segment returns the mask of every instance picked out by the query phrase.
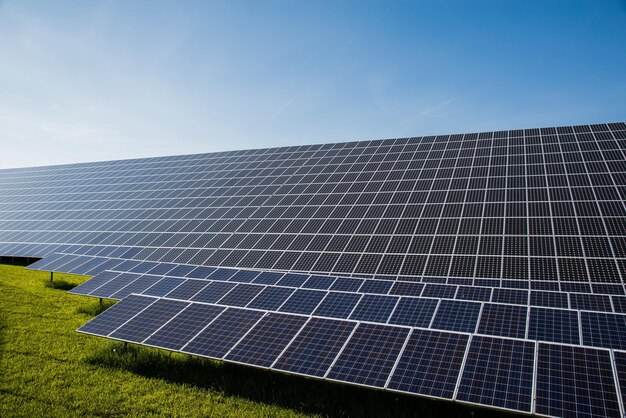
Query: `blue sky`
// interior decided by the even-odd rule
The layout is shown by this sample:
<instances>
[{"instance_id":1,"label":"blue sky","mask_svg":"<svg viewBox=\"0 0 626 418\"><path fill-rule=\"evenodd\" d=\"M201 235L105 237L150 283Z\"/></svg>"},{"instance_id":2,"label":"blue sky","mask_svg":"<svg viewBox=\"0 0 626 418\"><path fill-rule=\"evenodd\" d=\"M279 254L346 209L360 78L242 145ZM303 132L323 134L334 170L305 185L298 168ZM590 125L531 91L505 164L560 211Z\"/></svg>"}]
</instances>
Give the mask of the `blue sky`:
<instances>
[{"instance_id":1,"label":"blue sky","mask_svg":"<svg viewBox=\"0 0 626 418\"><path fill-rule=\"evenodd\" d=\"M329 142L626 120L626 1L611 0L439 1L224 1L214 2L156 1L48 2L0 0L0 168Z\"/></svg>"}]
</instances>

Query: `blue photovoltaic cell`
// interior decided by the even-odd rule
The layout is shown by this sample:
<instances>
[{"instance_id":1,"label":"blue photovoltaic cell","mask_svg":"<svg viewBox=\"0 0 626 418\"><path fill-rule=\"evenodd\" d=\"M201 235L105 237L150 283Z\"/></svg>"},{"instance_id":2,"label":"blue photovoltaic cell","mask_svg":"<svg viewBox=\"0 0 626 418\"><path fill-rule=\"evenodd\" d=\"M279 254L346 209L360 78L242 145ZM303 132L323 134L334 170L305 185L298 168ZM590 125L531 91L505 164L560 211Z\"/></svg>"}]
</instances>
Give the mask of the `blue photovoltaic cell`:
<instances>
[{"instance_id":1,"label":"blue photovoltaic cell","mask_svg":"<svg viewBox=\"0 0 626 418\"><path fill-rule=\"evenodd\" d=\"M474 336L471 342L460 384L457 399L470 402L527 412L531 411L535 343L524 341L491 337Z\"/></svg>"},{"instance_id":2,"label":"blue photovoltaic cell","mask_svg":"<svg viewBox=\"0 0 626 418\"><path fill-rule=\"evenodd\" d=\"M222 298L218 302L219 304L231 306L237 306L241 307L245 306L261 292L264 288L264 286L255 285L247 284L240 284L232 290Z\"/></svg>"},{"instance_id":3,"label":"blue photovoltaic cell","mask_svg":"<svg viewBox=\"0 0 626 418\"><path fill-rule=\"evenodd\" d=\"M481 301L486 302L490 301L492 289L487 287L479 287L463 286L459 286L458 290L454 298L460 300L477 301Z\"/></svg>"},{"instance_id":4,"label":"blue photovoltaic cell","mask_svg":"<svg viewBox=\"0 0 626 418\"><path fill-rule=\"evenodd\" d=\"M426 285L422 293L422 297L447 298L452 299L455 295L457 290L457 286L453 286L438 284L426 284Z\"/></svg>"},{"instance_id":5,"label":"blue photovoltaic cell","mask_svg":"<svg viewBox=\"0 0 626 418\"><path fill-rule=\"evenodd\" d=\"M329 292L316 309L313 314L319 316L327 316L327 317L344 319L348 317L360 299L362 295L355 293Z\"/></svg>"},{"instance_id":6,"label":"blue photovoltaic cell","mask_svg":"<svg viewBox=\"0 0 626 418\"><path fill-rule=\"evenodd\" d=\"M180 350L188 353L220 359L250 330L263 315L262 312L233 308L228 308L185 346Z\"/></svg>"},{"instance_id":7,"label":"blue photovoltaic cell","mask_svg":"<svg viewBox=\"0 0 626 418\"><path fill-rule=\"evenodd\" d=\"M318 377L323 377L355 327L356 322L316 318L312 318L289 346L273 367L276 369Z\"/></svg>"},{"instance_id":8,"label":"blue photovoltaic cell","mask_svg":"<svg viewBox=\"0 0 626 418\"><path fill-rule=\"evenodd\" d=\"M531 300L530 304L533 306L549 307L556 308L562 308L567 309L569 306L567 293L555 292L533 291L531 293Z\"/></svg>"},{"instance_id":9,"label":"blue photovoltaic cell","mask_svg":"<svg viewBox=\"0 0 626 418\"><path fill-rule=\"evenodd\" d=\"M294 274L288 273L283 276L276 284L282 286L295 287L299 287L306 281L309 276L300 274Z\"/></svg>"},{"instance_id":10,"label":"blue photovoltaic cell","mask_svg":"<svg viewBox=\"0 0 626 418\"><path fill-rule=\"evenodd\" d=\"M186 280L178 278L170 277L165 277L155 284L142 292L142 294L160 297L166 295Z\"/></svg>"},{"instance_id":11,"label":"blue photovoltaic cell","mask_svg":"<svg viewBox=\"0 0 626 418\"><path fill-rule=\"evenodd\" d=\"M618 403L610 356L608 351L581 347L538 343L538 360L536 374L537 378L536 389L536 404L535 409L538 414L557 416L616 417L621 416Z\"/></svg>"},{"instance_id":12,"label":"blue photovoltaic cell","mask_svg":"<svg viewBox=\"0 0 626 418\"><path fill-rule=\"evenodd\" d=\"M570 305L572 309L581 310L586 310L604 312L612 312L610 297L606 295L586 294L570 293Z\"/></svg>"},{"instance_id":13,"label":"blue photovoltaic cell","mask_svg":"<svg viewBox=\"0 0 626 418\"><path fill-rule=\"evenodd\" d=\"M361 299L349 319L356 320L374 322L386 323L393 310L397 303L399 298L393 296L375 295L365 294Z\"/></svg>"},{"instance_id":14,"label":"blue photovoltaic cell","mask_svg":"<svg viewBox=\"0 0 626 418\"><path fill-rule=\"evenodd\" d=\"M219 268L211 272L207 278L211 280L224 281L228 280L239 271L235 269L221 268Z\"/></svg>"},{"instance_id":15,"label":"blue photovoltaic cell","mask_svg":"<svg viewBox=\"0 0 626 418\"><path fill-rule=\"evenodd\" d=\"M109 337L133 342L140 343L189 305L189 303L185 302L164 299L160 299L151 305L115 331Z\"/></svg>"},{"instance_id":16,"label":"blue photovoltaic cell","mask_svg":"<svg viewBox=\"0 0 626 418\"><path fill-rule=\"evenodd\" d=\"M196 268L195 266L187 265L177 265L177 266L168 272L168 276L179 277L185 277Z\"/></svg>"},{"instance_id":17,"label":"blue photovoltaic cell","mask_svg":"<svg viewBox=\"0 0 626 418\"><path fill-rule=\"evenodd\" d=\"M247 306L249 308L269 310L277 310L289 297L295 290L291 288L281 287L267 287L257 295Z\"/></svg>"},{"instance_id":18,"label":"blue photovoltaic cell","mask_svg":"<svg viewBox=\"0 0 626 418\"><path fill-rule=\"evenodd\" d=\"M127 273L123 273L100 287L89 293L93 296L107 298L132 282L141 276L137 274Z\"/></svg>"},{"instance_id":19,"label":"blue photovoltaic cell","mask_svg":"<svg viewBox=\"0 0 626 418\"><path fill-rule=\"evenodd\" d=\"M216 268L212 267L202 266L200 266L195 268L191 271L188 271L185 276L186 277L191 278L202 279L203 280L208 279L209 276L217 270Z\"/></svg>"},{"instance_id":20,"label":"blue photovoltaic cell","mask_svg":"<svg viewBox=\"0 0 626 418\"><path fill-rule=\"evenodd\" d=\"M519 338L525 338L526 329L527 307L523 306L493 304L487 303L484 304L477 333L482 334Z\"/></svg>"},{"instance_id":21,"label":"blue photovoltaic cell","mask_svg":"<svg viewBox=\"0 0 626 418\"><path fill-rule=\"evenodd\" d=\"M272 285L277 283L283 276L283 273L267 272L262 272L251 282L258 284Z\"/></svg>"},{"instance_id":22,"label":"blue photovoltaic cell","mask_svg":"<svg viewBox=\"0 0 626 418\"><path fill-rule=\"evenodd\" d=\"M583 344L599 347L618 349L626 349L626 315L594 312L581 312L581 324Z\"/></svg>"},{"instance_id":23,"label":"blue photovoltaic cell","mask_svg":"<svg viewBox=\"0 0 626 418\"><path fill-rule=\"evenodd\" d=\"M233 282L245 283L249 283L253 281L259 275L259 271L253 271L239 270L227 280Z\"/></svg>"},{"instance_id":24,"label":"blue photovoltaic cell","mask_svg":"<svg viewBox=\"0 0 626 418\"><path fill-rule=\"evenodd\" d=\"M279 309L281 312L307 314L307 315L312 313L316 308L321 300L325 297L326 293L325 291L298 289L289 298Z\"/></svg>"},{"instance_id":25,"label":"blue photovoltaic cell","mask_svg":"<svg viewBox=\"0 0 626 418\"><path fill-rule=\"evenodd\" d=\"M345 278L341 277L336 280L330 288L330 290L350 292L356 292L361 286L364 281L363 279L349 278Z\"/></svg>"},{"instance_id":26,"label":"blue photovoltaic cell","mask_svg":"<svg viewBox=\"0 0 626 418\"><path fill-rule=\"evenodd\" d=\"M419 296L424 288L424 284L420 283L403 281L396 281L393 285L389 292L390 295L409 296Z\"/></svg>"},{"instance_id":27,"label":"blue photovoltaic cell","mask_svg":"<svg viewBox=\"0 0 626 418\"><path fill-rule=\"evenodd\" d=\"M506 289L494 288L492 294L492 302L497 303L509 304L528 305L528 291L524 290L512 289Z\"/></svg>"},{"instance_id":28,"label":"blue photovoltaic cell","mask_svg":"<svg viewBox=\"0 0 626 418\"><path fill-rule=\"evenodd\" d=\"M216 281L210 283L200 291L194 295L191 299L193 301L209 303L215 303L221 299L225 295L231 291L237 285L234 283Z\"/></svg>"},{"instance_id":29,"label":"blue photovoltaic cell","mask_svg":"<svg viewBox=\"0 0 626 418\"><path fill-rule=\"evenodd\" d=\"M263 367L270 367L291 340L307 321L307 317L274 313L270 313L259 321L254 327L231 351L226 357L226 359L243 363L255 365Z\"/></svg>"},{"instance_id":30,"label":"blue photovoltaic cell","mask_svg":"<svg viewBox=\"0 0 626 418\"><path fill-rule=\"evenodd\" d=\"M106 336L157 300L155 298L131 295L112 306L102 313L78 329L78 331L102 336Z\"/></svg>"},{"instance_id":31,"label":"blue photovoltaic cell","mask_svg":"<svg viewBox=\"0 0 626 418\"><path fill-rule=\"evenodd\" d=\"M335 279L334 277L322 276L310 276L302 286L302 288L325 290L329 289L333 283Z\"/></svg>"},{"instance_id":32,"label":"blue photovoltaic cell","mask_svg":"<svg viewBox=\"0 0 626 418\"><path fill-rule=\"evenodd\" d=\"M409 298L403 297L397 304L395 309L391 317L388 322L392 324L422 327L426 328L429 326L438 303L438 299L418 298Z\"/></svg>"},{"instance_id":33,"label":"blue photovoltaic cell","mask_svg":"<svg viewBox=\"0 0 626 418\"><path fill-rule=\"evenodd\" d=\"M336 362L327 375L327 378L377 387L384 387L387 379L409 333L409 329L375 324L361 323L356 330L339 356Z\"/></svg>"},{"instance_id":34,"label":"blue photovoltaic cell","mask_svg":"<svg viewBox=\"0 0 626 418\"><path fill-rule=\"evenodd\" d=\"M188 279L170 292L165 297L176 299L185 300L191 300L192 297L210 283L209 281L201 280L194 280Z\"/></svg>"},{"instance_id":35,"label":"blue photovoltaic cell","mask_svg":"<svg viewBox=\"0 0 626 418\"><path fill-rule=\"evenodd\" d=\"M89 281L84 282L70 290L69 293L74 294L83 295L87 295L94 290L99 287L110 281L116 277L121 274L118 272L104 271L91 278Z\"/></svg>"},{"instance_id":36,"label":"blue photovoltaic cell","mask_svg":"<svg viewBox=\"0 0 626 418\"><path fill-rule=\"evenodd\" d=\"M532 307L530 311L528 334L529 339L553 342L558 342L572 344L580 344L579 331L578 315L576 311L558 309L536 308Z\"/></svg>"},{"instance_id":37,"label":"blue photovoltaic cell","mask_svg":"<svg viewBox=\"0 0 626 418\"><path fill-rule=\"evenodd\" d=\"M122 299L127 296L133 293L142 293L146 289L150 287L161 279L157 276L147 275L142 275L135 280L131 283L110 296L110 298L115 299Z\"/></svg>"},{"instance_id":38,"label":"blue photovoltaic cell","mask_svg":"<svg viewBox=\"0 0 626 418\"><path fill-rule=\"evenodd\" d=\"M474 333L481 306L479 303L451 300L441 300L432 324L432 328L445 330Z\"/></svg>"},{"instance_id":39,"label":"blue photovoltaic cell","mask_svg":"<svg viewBox=\"0 0 626 418\"><path fill-rule=\"evenodd\" d=\"M211 305L199 304L192 304L184 310L145 341L144 344L151 345L172 350L180 350L187 342L201 331L204 327L218 316L225 308Z\"/></svg>"},{"instance_id":40,"label":"blue photovoltaic cell","mask_svg":"<svg viewBox=\"0 0 626 418\"><path fill-rule=\"evenodd\" d=\"M375 280L365 280L361 286L358 292L365 293L387 294L391 288L394 282L393 281Z\"/></svg>"},{"instance_id":41,"label":"blue photovoltaic cell","mask_svg":"<svg viewBox=\"0 0 626 418\"><path fill-rule=\"evenodd\" d=\"M416 329L412 332L389 383L388 388L401 391L452 399L460 371L467 342L469 337L466 335Z\"/></svg>"}]
</instances>

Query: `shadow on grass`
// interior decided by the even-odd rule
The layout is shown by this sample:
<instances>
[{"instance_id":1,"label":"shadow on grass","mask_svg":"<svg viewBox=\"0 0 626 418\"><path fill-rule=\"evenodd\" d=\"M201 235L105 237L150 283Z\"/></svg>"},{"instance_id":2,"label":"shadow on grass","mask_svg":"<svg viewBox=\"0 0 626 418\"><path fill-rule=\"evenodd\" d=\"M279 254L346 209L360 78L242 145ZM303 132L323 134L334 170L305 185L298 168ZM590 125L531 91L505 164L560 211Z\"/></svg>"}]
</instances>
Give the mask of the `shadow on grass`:
<instances>
[{"instance_id":1,"label":"shadow on grass","mask_svg":"<svg viewBox=\"0 0 626 418\"><path fill-rule=\"evenodd\" d=\"M517 415L449 402L392 393L292 375L178 354L155 349L130 345L125 347L123 343L113 342L86 360L89 364L129 371L145 377L162 379L168 382L220 392L228 396L235 396L262 403L280 406L304 413L343 417L401 417L408 416L431 417L496 417Z\"/></svg>"},{"instance_id":2,"label":"shadow on grass","mask_svg":"<svg viewBox=\"0 0 626 418\"><path fill-rule=\"evenodd\" d=\"M77 313L89 315L94 316L98 315L116 303L117 302L109 300L105 300L101 303L97 301L89 304L81 306L76 309Z\"/></svg>"},{"instance_id":3,"label":"shadow on grass","mask_svg":"<svg viewBox=\"0 0 626 418\"><path fill-rule=\"evenodd\" d=\"M56 280L49 281L49 280L45 281L45 287L55 289L63 290L68 291L72 289L77 286L77 284L71 283L64 280L56 279Z\"/></svg>"}]
</instances>

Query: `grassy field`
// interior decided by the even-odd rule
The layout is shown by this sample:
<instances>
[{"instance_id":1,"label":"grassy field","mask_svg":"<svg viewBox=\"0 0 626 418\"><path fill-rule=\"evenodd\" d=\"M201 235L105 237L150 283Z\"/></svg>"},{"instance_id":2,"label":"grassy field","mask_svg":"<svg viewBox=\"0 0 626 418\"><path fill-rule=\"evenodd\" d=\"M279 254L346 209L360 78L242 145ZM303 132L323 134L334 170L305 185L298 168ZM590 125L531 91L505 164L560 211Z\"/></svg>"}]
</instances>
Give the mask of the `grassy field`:
<instances>
[{"instance_id":1,"label":"grassy field","mask_svg":"<svg viewBox=\"0 0 626 418\"><path fill-rule=\"evenodd\" d=\"M66 291L86 279L85 277L56 274L54 282L50 283L48 273L26 270L22 267L0 264L0 417L121 416L204 416L229 417L361 416L384 417L413 416L437 417L502 416L497 412L455 404L399 395L206 360L144 347L128 346L104 339L77 334L75 330L102 310L97 299L69 295Z\"/></svg>"}]
</instances>

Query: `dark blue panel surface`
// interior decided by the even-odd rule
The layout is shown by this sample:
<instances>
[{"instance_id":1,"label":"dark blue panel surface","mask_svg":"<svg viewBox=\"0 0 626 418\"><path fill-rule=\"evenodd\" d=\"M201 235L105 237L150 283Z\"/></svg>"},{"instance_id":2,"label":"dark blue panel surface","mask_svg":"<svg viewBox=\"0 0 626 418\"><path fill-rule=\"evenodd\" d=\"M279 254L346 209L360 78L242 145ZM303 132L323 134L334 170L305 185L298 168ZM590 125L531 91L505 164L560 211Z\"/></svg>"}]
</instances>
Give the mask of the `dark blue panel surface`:
<instances>
[{"instance_id":1,"label":"dark blue panel surface","mask_svg":"<svg viewBox=\"0 0 626 418\"><path fill-rule=\"evenodd\" d=\"M618 349L626 349L626 315L594 312L581 312L581 324L583 344L599 347Z\"/></svg>"},{"instance_id":2,"label":"dark blue panel surface","mask_svg":"<svg viewBox=\"0 0 626 418\"><path fill-rule=\"evenodd\" d=\"M73 294L82 295L86 295L110 281L121 274L118 272L104 271L93 277L89 280L84 282L70 290L69 293Z\"/></svg>"},{"instance_id":3,"label":"dark blue panel surface","mask_svg":"<svg viewBox=\"0 0 626 418\"><path fill-rule=\"evenodd\" d=\"M249 284L239 284L227 294L217 302L223 305L244 307L262 291L266 287L262 286Z\"/></svg>"},{"instance_id":4,"label":"dark blue panel surface","mask_svg":"<svg viewBox=\"0 0 626 418\"><path fill-rule=\"evenodd\" d=\"M218 316L225 308L216 306L201 304L192 304L184 310L146 340L144 344L151 345L172 350L179 350L208 324Z\"/></svg>"},{"instance_id":5,"label":"dark blue panel surface","mask_svg":"<svg viewBox=\"0 0 626 418\"><path fill-rule=\"evenodd\" d=\"M219 359L226 355L231 348L252 328L263 315L262 312L246 310L235 308L229 308L221 314L185 346L182 349L182 351L203 356L215 358Z\"/></svg>"},{"instance_id":6,"label":"dark blue panel surface","mask_svg":"<svg viewBox=\"0 0 626 418\"><path fill-rule=\"evenodd\" d=\"M452 399L454 393L468 339L468 335L421 330L414 330L411 335L398 363L387 388L406 392Z\"/></svg>"},{"instance_id":7,"label":"dark blue panel surface","mask_svg":"<svg viewBox=\"0 0 626 418\"><path fill-rule=\"evenodd\" d=\"M326 292L322 291L302 289L299 289L294 292L284 304L280 307L280 311L290 313L311 314L316 308L322 299L326 296Z\"/></svg>"},{"instance_id":8,"label":"dark blue panel surface","mask_svg":"<svg viewBox=\"0 0 626 418\"><path fill-rule=\"evenodd\" d=\"M350 317L353 320L386 323L399 299L400 298L394 296L374 295L365 294L361 299Z\"/></svg>"},{"instance_id":9,"label":"dark blue panel surface","mask_svg":"<svg viewBox=\"0 0 626 418\"><path fill-rule=\"evenodd\" d=\"M243 363L255 365L263 367L270 367L282 352L287 345L306 322L306 317L291 315L270 313L259 321L254 327L231 351L226 357L226 359Z\"/></svg>"},{"instance_id":10,"label":"dark blue panel surface","mask_svg":"<svg viewBox=\"0 0 626 418\"><path fill-rule=\"evenodd\" d=\"M165 277L141 293L148 295L160 297L166 295L185 281L184 279L171 277Z\"/></svg>"},{"instance_id":11,"label":"dark blue panel surface","mask_svg":"<svg viewBox=\"0 0 626 418\"><path fill-rule=\"evenodd\" d=\"M392 324L412 326L427 328L429 326L438 303L438 299L418 298L409 298L403 297L397 304L395 309L388 322Z\"/></svg>"},{"instance_id":12,"label":"dark blue panel surface","mask_svg":"<svg viewBox=\"0 0 626 418\"><path fill-rule=\"evenodd\" d=\"M620 413L609 352L604 350L539 343L538 353L536 393L536 410L538 414L561 416L576 416L619 417Z\"/></svg>"},{"instance_id":13,"label":"dark blue panel surface","mask_svg":"<svg viewBox=\"0 0 626 418\"><path fill-rule=\"evenodd\" d=\"M319 316L325 316L333 318L347 318L356 306L362 296L361 294L353 293L333 292L329 292L312 314Z\"/></svg>"},{"instance_id":14,"label":"dark blue panel surface","mask_svg":"<svg viewBox=\"0 0 626 418\"><path fill-rule=\"evenodd\" d=\"M451 300L441 300L432 324L432 328L446 330L465 332L475 332L477 322L481 307L480 303Z\"/></svg>"},{"instance_id":15,"label":"dark blue panel surface","mask_svg":"<svg viewBox=\"0 0 626 418\"><path fill-rule=\"evenodd\" d=\"M409 333L408 329L381 325L362 323L358 327L339 356L327 376L327 378L344 381L378 387L384 387L392 368Z\"/></svg>"},{"instance_id":16,"label":"dark blue panel surface","mask_svg":"<svg viewBox=\"0 0 626 418\"><path fill-rule=\"evenodd\" d=\"M530 342L490 337L474 336L471 342L458 393L457 399L465 401L511 409L530 413L531 407L533 379L535 344Z\"/></svg>"},{"instance_id":17,"label":"dark blue panel surface","mask_svg":"<svg viewBox=\"0 0 626 418\"><path fill-rule=\"evenodd\" d=\"M294 288L278 287L274 287L268 286L262 291L249 303L247 307L256 309L273 310L278 310L280 306L284 303L295 290Z\"/></svg>"},{"instance_id":18,"label":"dark blue panel surface","mask_svg":"<svg viewBox=\"0 0 626 418\"><path fill-rule=\"evenodd\" d=\"M519 338L525 338L526 330L527 307L523 306L493 304L487 303L484 304L477 332L481 334Z\"/></svg>"},{"instance_id":19,"label":"dark blue panel surface","mask_svg":"<svg viewBox=\"0 0 626 418\"><path fill-rule=\"evenodd\" d=\"M131 295L108 309L78 329L78 331L102 336L106 336L156 301L157 299L143 296Z\"/></svg>"},{"instance_id":20,"label":"dark blue panel surface","mask_svg":"<svg viewBox=\"0 0 626 418\"><path fill-rule=\"evenodd\" d=\"M273 367L276 369L313 376L323 377L357 324L350 321L341 321L317 318L312 318L304 327Z\"/></svg>"},{"instance_id":21,"label":"dark blue panel surface","mask_svg":"<svg viewBox=\"0 0 626 418\"><path fill-rule=\"evenodd\" d=\"M578 315L576 311L556 309L538 308L532 307L530 311L528 330L528 339L554 342L558 342L572 344L580 344Z\"/></svg>"},{"instance_id":22,"label":"dark blue panel surface","mask_svg":"<svg viewBox=\"0 0 626 418\"><path fill-rule=\"evenodd\" d=\"M109 337L138 343L142 342L158 329L169 321L189 305L189 303L178 301L164 299L160 299L151 305L115 331Z\"/></svg>"}]
</instances>

